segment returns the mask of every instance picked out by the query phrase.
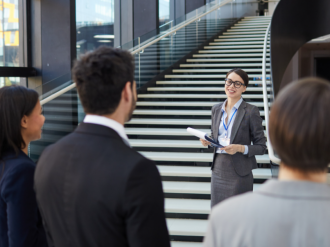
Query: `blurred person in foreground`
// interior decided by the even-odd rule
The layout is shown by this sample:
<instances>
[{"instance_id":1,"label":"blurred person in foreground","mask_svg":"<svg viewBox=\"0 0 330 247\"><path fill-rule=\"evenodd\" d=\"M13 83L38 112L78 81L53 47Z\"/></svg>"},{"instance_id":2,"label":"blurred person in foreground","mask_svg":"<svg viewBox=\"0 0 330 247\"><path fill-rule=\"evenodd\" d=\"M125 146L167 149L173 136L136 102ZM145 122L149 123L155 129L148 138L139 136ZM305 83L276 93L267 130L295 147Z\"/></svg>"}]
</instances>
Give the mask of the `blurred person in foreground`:
<instances>
[{"instance_id":1,"label":"blurred person in foreground","mask_svg":"<svg viewBox=\"0 0 330 247\"><path fill-rule=\"evenodd\" d=\"M73 76L86 117L76 130L56 143L45 149L39 160L35 176L35 186L38 203L40 207L50 246L71 247L99 247L104 246L125 247L129 246L140 247L170 247L169 237L165 219L164 206L164 199L160 175L154 163L130 148L123 124L130 119L135 108L137 97L134 76L134 59L130 53L124 50L102 47L81 57L75 64L73 68Z\"/></svg>"},{"instance_id":2,"label":"blurred person in foreground","mask_svg":"<svg viewBox=\"0 0 330 247\"><path fill-rule=\"evenodd\" d=\"M46 235L42 224L42 220L37 205L36 196L33 187L33 182L36 165L28 156L28 147L31 141L40 139L45 118L42 114L42 108L39 101L39 97L37 91L20 86L7 86L0 89L0 175L0 247L47 247L47 242Z\"/></svg>"},{"instance_id":3,"label":"blurred person in foreground","mask_svg":"<svg viewBox=\"0 0 330 247\"><path fill-rule=\"evenodd\" d=\"M330 235L328 231L330 224L330 188L326 183L328 166L330 162L330 82L316 78L307 78L290 84L280 92L272 107L270 116L269 133L270 140L275 150L281 158L281 162L278 180L272 179L266 182L257 191L238 196L227 200L215 207L210 216L209 226L204 242L204 247L227 246L263 247L294 246L300 247L315 246L321 247L330 246Z\"/></svg>"}]
</instances>

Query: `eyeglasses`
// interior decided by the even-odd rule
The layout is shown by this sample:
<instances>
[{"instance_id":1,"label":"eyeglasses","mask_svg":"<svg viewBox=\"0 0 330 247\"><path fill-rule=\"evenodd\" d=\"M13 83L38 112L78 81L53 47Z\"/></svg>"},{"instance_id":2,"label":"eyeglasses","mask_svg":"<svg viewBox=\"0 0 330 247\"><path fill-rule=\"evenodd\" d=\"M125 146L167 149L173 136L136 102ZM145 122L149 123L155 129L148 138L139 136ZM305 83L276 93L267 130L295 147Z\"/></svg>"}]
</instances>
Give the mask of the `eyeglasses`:
<instances>
[{"instance_id":1,"label":"eyeglasses","mask_svg":"<svg viewBox=\"0 0 330 247\"><path fill-rule=\"evenodd\" d=\"M227 86L231 86L234 82L234 87L236 88L240 88L241 86L245 86L245 84L238 81L232 81L231 79L227 78L225 79L225 83Z\"/></svg>"}]
</instances>

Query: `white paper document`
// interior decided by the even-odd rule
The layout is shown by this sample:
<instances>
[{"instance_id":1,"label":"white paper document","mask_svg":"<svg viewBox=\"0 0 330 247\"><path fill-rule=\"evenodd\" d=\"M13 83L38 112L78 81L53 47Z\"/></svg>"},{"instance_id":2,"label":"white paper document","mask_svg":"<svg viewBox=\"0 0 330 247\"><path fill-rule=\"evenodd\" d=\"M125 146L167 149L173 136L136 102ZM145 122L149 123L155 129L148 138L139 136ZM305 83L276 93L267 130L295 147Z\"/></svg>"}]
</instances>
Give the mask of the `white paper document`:
<instances>
[{"instance_id":1,"label":"white paper document","mask_svg":"<svg viewBox=\"0 0 330 247\"><path fill-rule=\"evenodd\" d=\"M201 131L188 127L187 130L187 132L199 138L210 142L212 146L217 147L223 148L225 146L220 145L219 143L208 136L207 133Z\"/></svg>"}]
</instances>

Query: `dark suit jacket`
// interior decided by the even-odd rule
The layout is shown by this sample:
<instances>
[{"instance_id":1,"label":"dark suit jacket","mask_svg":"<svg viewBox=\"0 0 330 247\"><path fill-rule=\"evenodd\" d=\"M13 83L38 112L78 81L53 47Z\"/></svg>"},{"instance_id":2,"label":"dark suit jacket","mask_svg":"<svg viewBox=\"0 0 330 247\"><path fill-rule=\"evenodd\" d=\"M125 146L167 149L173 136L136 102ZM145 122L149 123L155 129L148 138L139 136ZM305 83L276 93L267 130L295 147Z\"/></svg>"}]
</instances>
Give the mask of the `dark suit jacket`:
<instances>
[{"instance_id":1,"label":"dark suit jacket","mask_svg":"<svg viewBox=\"0 0 330 247\"><path fill-rule=\"evenodd\" d=\"M239 144L248 146L248 154L237 153L233 155L225 154L221 154L221 163L229 163L233 165L235 170L238 175L243 176L248 175L251 171L253 169L257 168L257 164L255 155L263 155L266 151L266 138L264 134L264 130L262 124L262 118L260 117L260 113L257 107L247 103L243 100L236 114L237 114L233 125L230 140L230 144ZM212 106L212 116L211 135L214 140L218 139L219 127L223 112L221 111L223 102ZM214 170L215 153L216 155L216 148L214 148L213 164L211 169ZM252 141L253 145L250 145Z\"/></svg>"},{"instance_id":2,"label":"dark suit jacket","mask_svg":"<svg viewBox=\"0 0 330 247\"><path fill-rule=\"evenodd\" d=\"M33 180L35 169L35 164L24 152L20 151L17 157L14 151L9 151L4 153L0 159L0 175L4 167L0 185L0 247L47 247L47 242L45 232L42 224L42 220L38 209L34 190L33 189Z\"/></svg>"},{"instance_id":3,"label":"dark suit jacket","mask_svg":"<svg viewBox=\"0 0 330 247\"><path fill-rule=\"evenodd\" d=\"M75 131L44 150L39 160L35 176L35 186L37 197L50 246L63 247L120 247L124 246L145 247L166 247L170 246L164 211L164 198L160 176L155 164L127 146L115 131L107 127L95 124L81 123Z\"/></svg>"}]
</instances>

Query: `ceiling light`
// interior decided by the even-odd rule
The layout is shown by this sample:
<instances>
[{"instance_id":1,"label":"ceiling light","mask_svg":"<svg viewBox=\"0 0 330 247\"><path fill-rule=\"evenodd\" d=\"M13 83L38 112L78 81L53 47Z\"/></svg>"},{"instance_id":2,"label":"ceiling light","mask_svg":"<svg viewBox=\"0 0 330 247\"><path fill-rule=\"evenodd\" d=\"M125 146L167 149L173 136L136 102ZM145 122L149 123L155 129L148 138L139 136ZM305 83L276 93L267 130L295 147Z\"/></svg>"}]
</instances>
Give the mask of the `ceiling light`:
<instances>
[{"instance_id":1,"label":"ceiling light","mask_svg":"<svg viewBox=\"0 0 330 247\"><path fill-rule=\"evenodd\" d=\"M111 43L113 41L109 40L100 40L97 42L104 43Z\"/></svg>"},{"instance_id":2,"label":"ceiling light","mask_svg":"<svg viewBox=\"0 0 330 247\"><path fill-rule=\"evenodd\" d=\"M113 39L116 37L113 35L95 35L94 38L101 39Z\"/></svg>"}]
</instances>

